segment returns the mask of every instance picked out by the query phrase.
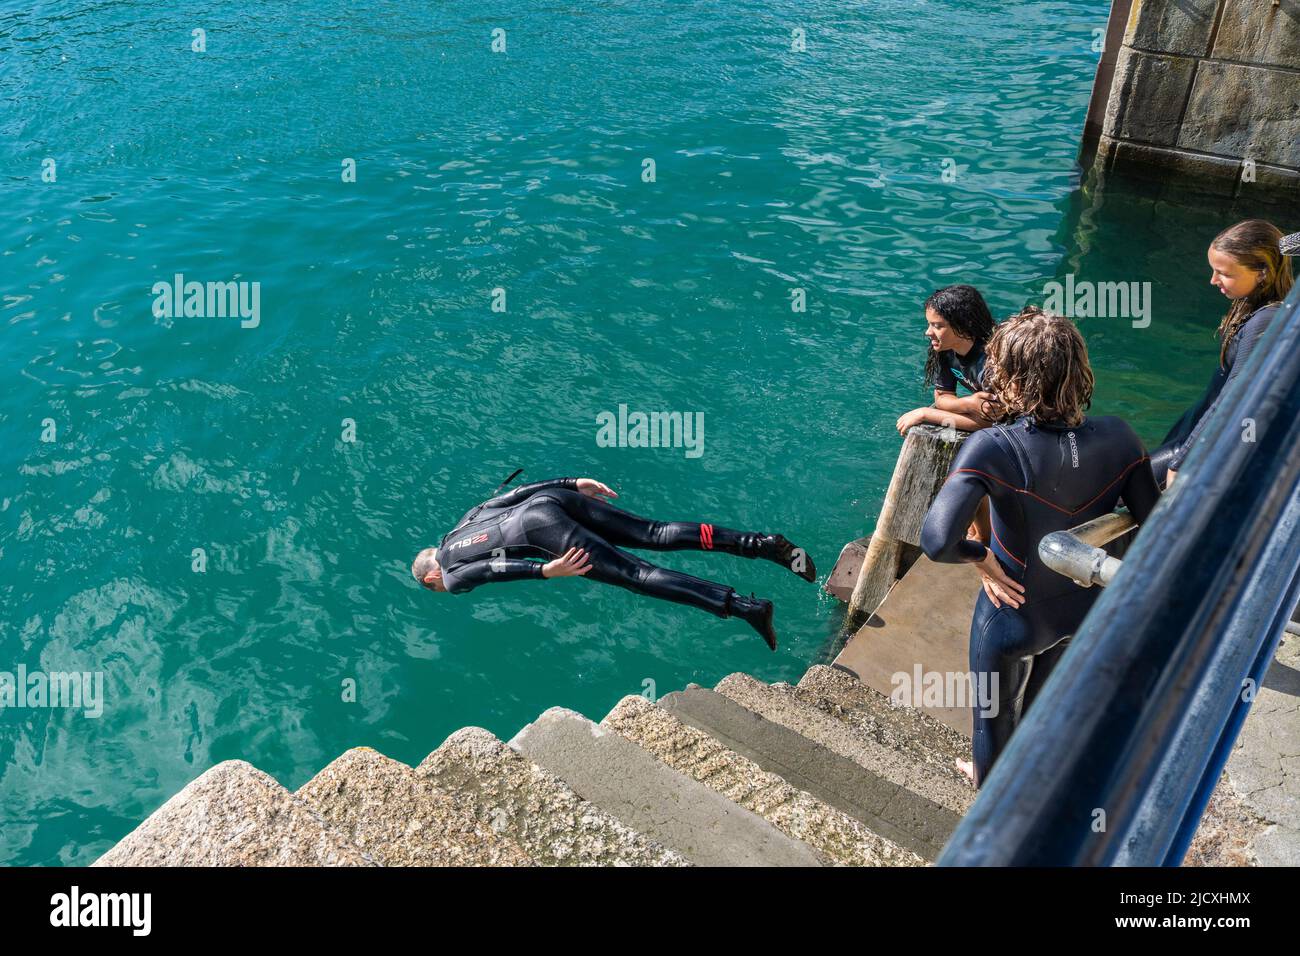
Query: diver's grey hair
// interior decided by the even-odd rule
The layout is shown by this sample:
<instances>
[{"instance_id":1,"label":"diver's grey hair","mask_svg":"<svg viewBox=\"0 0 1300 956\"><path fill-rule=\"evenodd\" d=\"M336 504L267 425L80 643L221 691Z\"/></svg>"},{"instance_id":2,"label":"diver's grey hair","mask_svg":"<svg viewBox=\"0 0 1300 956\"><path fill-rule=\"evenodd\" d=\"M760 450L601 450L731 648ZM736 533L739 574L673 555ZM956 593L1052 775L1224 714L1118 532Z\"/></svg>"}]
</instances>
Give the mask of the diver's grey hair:
<instances>
[{"instance_id":1,"label":"diver's grey hair","mask_svg":"<svg viewBox=\"0 0 1300 956\"><path fill-rule=\"evenodd\" d=\"M415 558L411 567L412 574L417 583L423 586L425 577L432 568L437 556L437 548L430 547L420 551Z\"/></svg>"}]
</instances>

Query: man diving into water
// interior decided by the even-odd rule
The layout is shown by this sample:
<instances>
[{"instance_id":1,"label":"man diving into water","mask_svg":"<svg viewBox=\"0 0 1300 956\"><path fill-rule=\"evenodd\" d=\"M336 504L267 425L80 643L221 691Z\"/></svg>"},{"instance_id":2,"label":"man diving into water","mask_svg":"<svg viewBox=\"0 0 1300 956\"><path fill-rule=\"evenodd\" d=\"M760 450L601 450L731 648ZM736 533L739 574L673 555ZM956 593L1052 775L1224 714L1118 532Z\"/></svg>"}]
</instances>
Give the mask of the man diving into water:
<instances>
[{"instance_id":1,"label":"man diving into water","mask_svg":"<svg viewBox=\"0 0 1300 956\"><path fill-rule=\"evenodd\" d=\"M762 558L781 564L811 583L817 578L812 558L782 536L738 531L710 524L653 521L632 515L602 499L618 497L608 486L591 478L561 478L531 483L498 495L470 510L436 548L423 549L410 568L415 579L431 591L462 593L486 583L583 575L645 595L696 607L723 618L735 616L748 622L776 650L772 602L743 596L730 587L653 565L621 549L720 551L748 558Z\"/></svg>"}]
</instances>

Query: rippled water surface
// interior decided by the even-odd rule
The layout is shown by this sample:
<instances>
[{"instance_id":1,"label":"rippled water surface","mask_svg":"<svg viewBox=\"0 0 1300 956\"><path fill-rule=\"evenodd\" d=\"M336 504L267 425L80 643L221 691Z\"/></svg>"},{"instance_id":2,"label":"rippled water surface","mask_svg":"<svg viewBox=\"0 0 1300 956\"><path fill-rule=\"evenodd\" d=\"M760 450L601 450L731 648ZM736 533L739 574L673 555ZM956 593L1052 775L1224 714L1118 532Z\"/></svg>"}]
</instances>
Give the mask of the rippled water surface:
<instances>
[{"instance_id":1,"label":"rippled water surface","mask_svg":"<svg viewBox=\"0 0 1300 956\"><path fill-rule=\"evenodd\" d=\"M0 330L0 670L103 670L108 685L102 718L35 709L0 711L0 862L88 863L203 769L243 757L294 789L347 747L366 744L414 764L458 726L481 725L506 738L548 706L566 705L599 719L622 695L711 683L738 669L768 680L795 680L835 632L837 606L781 569L717 555L669 555L665 563L776 599L782 648L772 655L746 626L582 582L516 584L449 598L415 588L409 559L518 465L529 479L584 473L609 481L637 513L786 532L829 571L841 544L868 531L899 445L893 420L922 399L922 299L937 285L974 282L1001 316L1016 310L1062 270L1156 283L1154 324L1142 331L1119 319L1084 323L1100 379L1096 411L1125 414L1154 439L1209 376L1219 304L1204 282L1203 246L1222 223L1204 210L1080 194L1076 155L1106 2L831 1L638 4L46 3L0 13ZM595 417L619 407L704 413L704 452L597 447ZM151 287L175 276L260 283L260 320L154 316ZM206 30L206 52L191 51L193 29ZM807 311L792 312L792 290L805 289ZM495 288L506 289L506 312L491 311ZM806 31L807 50L791 50L793 29Z\"/></svg>"}]
</instances>

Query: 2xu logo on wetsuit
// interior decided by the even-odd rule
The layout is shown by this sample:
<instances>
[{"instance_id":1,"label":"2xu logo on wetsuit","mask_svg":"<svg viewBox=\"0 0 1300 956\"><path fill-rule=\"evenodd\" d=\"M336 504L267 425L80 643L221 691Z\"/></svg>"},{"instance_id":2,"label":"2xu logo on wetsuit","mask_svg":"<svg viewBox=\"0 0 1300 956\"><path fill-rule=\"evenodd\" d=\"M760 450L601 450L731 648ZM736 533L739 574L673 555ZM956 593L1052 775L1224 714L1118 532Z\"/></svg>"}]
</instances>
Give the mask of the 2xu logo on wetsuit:
<instances>
[{"instance_id":1,"label":"2xu logo on wetsuit","mask_svg":"<svg viewBox=\"0 0 1300 956\"><path fill-rule=\"evenodd\" d=\"M457 548L469 546L482 543L488 540L489 536L486 532L481 534L466 537L453 543L448 546L449 551Z\"/></svg>"}]
</instances>

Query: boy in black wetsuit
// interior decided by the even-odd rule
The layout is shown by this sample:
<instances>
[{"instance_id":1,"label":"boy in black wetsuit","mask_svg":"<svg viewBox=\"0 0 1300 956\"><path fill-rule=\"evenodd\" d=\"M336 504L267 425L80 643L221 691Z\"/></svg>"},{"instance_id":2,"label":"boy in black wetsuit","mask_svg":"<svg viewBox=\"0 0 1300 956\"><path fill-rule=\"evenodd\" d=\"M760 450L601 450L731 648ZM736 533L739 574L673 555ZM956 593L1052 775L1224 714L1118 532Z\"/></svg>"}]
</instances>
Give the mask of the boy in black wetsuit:
<instances>
[{"instance_id":1,"label":"boy in black wetsuit","mask_svg":"<svg viewBox=\"0 0 1300 956\"><path fill-rule=\"evenodd\" d=\"M528 484L496 496L470 510L436 548L423 549L412 564L413 577L430 590L462 593L484 583L583 575L646 595L693 606L721 617L739 616L759 632L773 651L777 645L771 601L741 596L730 587L653 565L620 549L626 548L657 550L716 550L749 558L762 558L782 564L811 583L817 576L811 557L781 536L737 531L710 524L650 521L621 510L601 498L618 496L607 485L590 478L560 478Z\"/></svg>"},{"instance_id":2,"label":"boy in black wetsuit","mask_svg":"<svg viewBox=\"0 0 1300 956\"><path fill-rule=\"evenodd\" d=\"M984 382L1000 403L1001 421L970 436L959 451L947 480L926 516L920 545L932 561L976 563L984 580L970 627L970 667L976 678L997 679L996 714L973 708L973 781L981 784L1098 595L1097 588L1083 588L1040 563L1037 545L1046 534L1073 527L1112 511L1121 498L1139 524L1147 518L1160 495L1146 451L1132 429L1118 417L1085 418L1094 381L1082 336L1068 319L1031 307L999 326L988 346L988 362ZM992 535L990 546L965 536L972 514L986 496L991 501Z\"/></svg>"}]
</instances>

